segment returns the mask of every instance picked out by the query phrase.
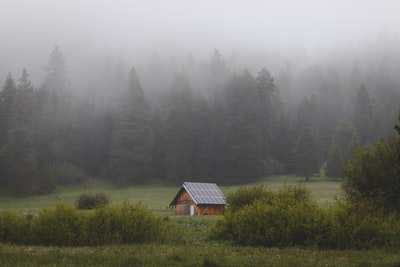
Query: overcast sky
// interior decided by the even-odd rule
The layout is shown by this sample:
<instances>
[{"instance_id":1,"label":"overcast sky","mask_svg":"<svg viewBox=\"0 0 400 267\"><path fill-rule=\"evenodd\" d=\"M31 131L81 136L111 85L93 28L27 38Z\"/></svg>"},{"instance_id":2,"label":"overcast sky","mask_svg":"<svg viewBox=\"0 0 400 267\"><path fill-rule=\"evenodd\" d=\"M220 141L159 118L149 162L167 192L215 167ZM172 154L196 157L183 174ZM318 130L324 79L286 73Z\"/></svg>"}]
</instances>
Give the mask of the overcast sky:
<instances>
[{"instance_id":1,"label":"overcast sky","mask_svg":"<svg viewBox=\"0 0 400 267\"><path fill-rule=\"evenodd\" d=\"M57 43L67 55L76 50L82 53L109 53L122 54L128 51L140 54L156 51L183 50L187 52L210 52L215 47L222 49L267 47L271 44L277 46L296 43L311 49L318 46L328 47L340 43L355 43L368 39L373 39L384 31L396 34L400 33L400 0L277 0L273 1L249 0L123 0L0 0L0 72L13 69L26 59L26 65L30 65L33 58L42 58L45 63L49 53Z\"/></svg>"}]
</instances>

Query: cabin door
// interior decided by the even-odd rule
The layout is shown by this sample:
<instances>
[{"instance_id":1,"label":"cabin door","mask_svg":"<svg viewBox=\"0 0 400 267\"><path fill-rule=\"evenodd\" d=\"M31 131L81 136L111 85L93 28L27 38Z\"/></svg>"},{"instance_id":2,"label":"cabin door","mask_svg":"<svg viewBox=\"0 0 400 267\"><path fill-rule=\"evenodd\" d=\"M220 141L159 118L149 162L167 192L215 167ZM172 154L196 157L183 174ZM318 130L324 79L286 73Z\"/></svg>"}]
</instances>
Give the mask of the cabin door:
<instances>
[{"instance_id":1,"label":"cabin door","mask_svg":"<svg viewBox=\"0 0 400 267\"><path fill-rule=\"evenodd\" d=\"M190 205L190 216L193 216L194 214L194 209L195 211L194 206L195 205Z\"/></svg>"}]
</instances>

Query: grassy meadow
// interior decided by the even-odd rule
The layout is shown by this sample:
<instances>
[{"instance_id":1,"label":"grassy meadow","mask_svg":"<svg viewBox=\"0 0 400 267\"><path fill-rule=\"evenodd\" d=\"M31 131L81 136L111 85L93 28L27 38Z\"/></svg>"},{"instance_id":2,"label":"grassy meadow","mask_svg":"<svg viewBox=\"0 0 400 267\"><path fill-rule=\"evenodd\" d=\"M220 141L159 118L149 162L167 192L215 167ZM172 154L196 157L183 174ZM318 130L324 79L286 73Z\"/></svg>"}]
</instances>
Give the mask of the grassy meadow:
<instances>
[{"instance_id":1,"label":"grassy meadow","mask_svg":"<svg viewBox=\"0 0 400 267\"><path fill-rule=\"evenodd\" d=\"M289 248L281 249L277 248L243 247L228 243L207 240L207 228L214 223L218 216L200 216L196 217L178 216L173 216L173 210L168 209L168 205L179 189L179 186L154 185L145 185L117 188L101 182L93 182L84 187L64 187L49 195L18 198L5 195L0 197L0 210L9 209L25 212L37 212L43 208L54 207L56 203L61 201L74 204L79 194L90 192L104 192L110 196L112 204L119 203L127 199L133 202L142 201L152 211L179 225L183 234L181 242L172 244L155 243L90 247L54 247L32 246L19 246L8 244L0 244L0 266L394 266L400 266L400 249L346 250L320 250L312 248ZM341 196L340 182L333 182L322 176L312 178L308 183L299 177L291 176L274 176L259 182L273 189L277 189L285 184L291 185L300 183L309 189L316 200L323 206L327 206ZM228 193L238 188L238 186L221 186L223 193Z\"/></svg>"},{"instance_id":2,"label":"grassy meadow","mask_svg":"<svg viewBox=\"0 0 400 267\"><path fill-rule=\"evenodd\" d=\"M11 209L26 212L36 212L44 208L54 207L59 202L65 202L74 205L79 195L83 193L94 192L92 193L102 192L106 193L110 198L112 204L120 203L125 200L129 200L132 202L142 201L146 206L157 214L172 215L174 212L167 207L179 190L179 186L163 185L139 185L120 188L112 186L104 182L98 181L93 181L84 186L70 186L58 188L54 193L47 195L20 197L13 197L6 194L0 194L0 209ZM308 188L314 197L323 207L333 202L335 198L339 198L341 193L341 182L333 182L329 180L324 176L311 178L310 182L305 182L303 178L292 176L273 176L254 184L263 184L268 187L273 189L277 189L285 184L291 185L296 184L301 184ZM219 186L224 194L231 192L240 186Z\"/></svg>"}]
</instances>

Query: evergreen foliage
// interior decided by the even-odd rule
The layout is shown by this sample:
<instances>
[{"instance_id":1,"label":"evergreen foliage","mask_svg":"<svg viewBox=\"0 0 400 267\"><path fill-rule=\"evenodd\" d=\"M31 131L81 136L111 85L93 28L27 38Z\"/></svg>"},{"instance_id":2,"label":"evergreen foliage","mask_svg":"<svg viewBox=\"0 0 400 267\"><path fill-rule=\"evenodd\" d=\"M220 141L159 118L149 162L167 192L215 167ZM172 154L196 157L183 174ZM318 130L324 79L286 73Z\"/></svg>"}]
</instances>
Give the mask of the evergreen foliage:
<instances>
[{"instance_id":1,"label":"evergreen foliage","mask_svg":"<svg viewBox=\"0 0 400 267\"><path fill-rule=\"evenodd\" d=\"M395 108L400 97L395 83L386 82L378 72L371 79L382 80L376 85L362 78L370 72L364 67L355 68L349 75L349 85L338 66L312 65L299 69L289 62L278 76L263 68L256 72L242 71L216 48L207 62L202 65L190 56L180 70L175 57L165 62L155 54L148 67L128 71L122 62L107 65L99 72L83 73L81 81L70 80L63 51L57 46L50 52L42 86L32 86L28 72L24 69L18 82L9 73L0 91L0 187L20 195L51 192L57 185L82 184L93 178L102 178L116 185L157 182L180 183L187 180L208 181L228 184L255 181L272 174L296 173L307 179L319 170L321 162L327 162L327 174L332 180L339 177L341 163L352 158L355 144L365 145L392 134L382 127L395 124ZM344 89L348 87L356 88L364 82L364 86L353 92ZM88 89L82 88L82 80L87 82Z\"/></svg>"}]
</instances>

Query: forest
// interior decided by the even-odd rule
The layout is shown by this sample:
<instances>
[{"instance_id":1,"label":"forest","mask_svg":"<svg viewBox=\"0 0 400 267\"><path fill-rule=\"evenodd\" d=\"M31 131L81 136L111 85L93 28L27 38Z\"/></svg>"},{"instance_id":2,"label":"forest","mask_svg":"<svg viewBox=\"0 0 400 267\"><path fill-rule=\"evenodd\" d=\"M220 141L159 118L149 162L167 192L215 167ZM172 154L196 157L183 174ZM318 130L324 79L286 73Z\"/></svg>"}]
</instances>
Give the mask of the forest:
<instances>
[{"instance_id":1,"label":"forest","mask_svg":"<svg viewBox=\"0 0 400 267\"><path fill-rule=\"evenodd\" d=\"M251 59L238 60L234 53L228 55L215 48L206 59L189 55L164 57L155 54L144 64L127 64L117 60L100 66L81 65L79 76L70 71L78 66L71 66L61 47L56 46L49 53L43 79L36 86L31 82L30 70L21 65L21 73L9 73L3 80L0 98L0 188L22 195L52 192L59 185L84 184L91 179L103 179L117 186L152 183L180 184L185 181L201 181L225 184L242 184L256 181L274 174L296 174L309 181L323 167L331 180L340 179L342 162L352 159L354 149L359 146L364 147L381 139L396 135L394 126L398 121L400 102L400 63L399 38L393 37L372 42L360 49L339 46L318 59L299 62L300 58L280 58L280 68L268 61L251 63Z\"/></svg>"}]
</instances>

